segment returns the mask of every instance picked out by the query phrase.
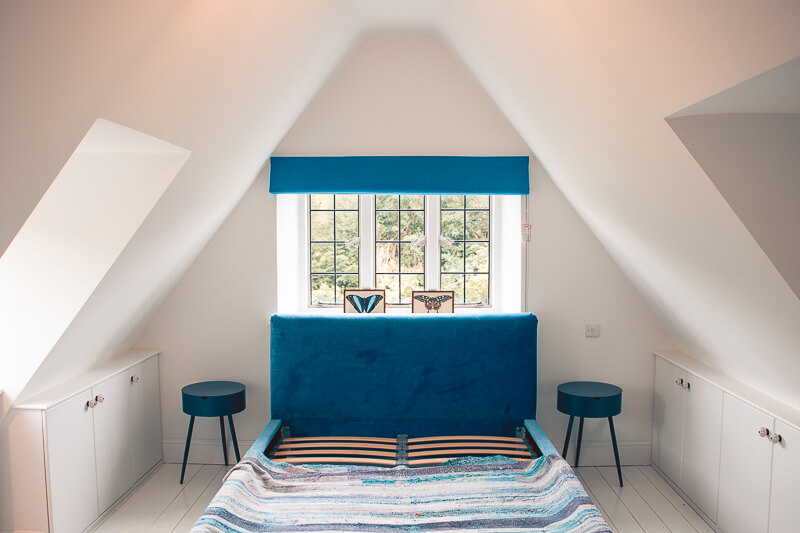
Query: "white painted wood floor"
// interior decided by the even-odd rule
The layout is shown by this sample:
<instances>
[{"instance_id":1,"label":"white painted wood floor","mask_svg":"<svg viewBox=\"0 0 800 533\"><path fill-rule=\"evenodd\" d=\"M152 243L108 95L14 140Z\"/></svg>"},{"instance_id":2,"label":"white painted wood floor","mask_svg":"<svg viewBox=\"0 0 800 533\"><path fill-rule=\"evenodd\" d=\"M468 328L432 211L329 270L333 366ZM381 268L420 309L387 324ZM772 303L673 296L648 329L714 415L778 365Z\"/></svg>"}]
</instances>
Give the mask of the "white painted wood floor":
<instances>
[{"instance_id":1,"label":"white painted wood floor","mask_svg":"<svg viewBox=\"0 0 800 533\"><path fill-rule=\"evenodd\" d=\"M641 532L664 532L713 533L712 529L699 516L667 483L651 466L631 466L622 468L625 487L619 488L615 467L580 467L576 471L587 491L613 530L618 533ZM188 465L184 485L178 483L181 464L164 464L95 529L94 533L145 533L188 532L220 487L228 468L220 465Z\"/></svg>"}]
</instances>

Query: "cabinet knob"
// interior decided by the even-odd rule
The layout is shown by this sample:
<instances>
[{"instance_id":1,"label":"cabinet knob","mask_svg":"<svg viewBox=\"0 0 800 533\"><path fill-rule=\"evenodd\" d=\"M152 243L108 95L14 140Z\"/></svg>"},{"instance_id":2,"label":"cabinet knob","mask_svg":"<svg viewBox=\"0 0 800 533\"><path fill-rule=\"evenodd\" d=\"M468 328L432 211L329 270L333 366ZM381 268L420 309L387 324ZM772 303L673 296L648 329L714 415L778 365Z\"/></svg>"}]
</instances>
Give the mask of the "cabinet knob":
<instances>
[{"instance_id":1,"label":"cabinet knob","mask_svg":"<svg viewBox=\"0 0 800 533\"><path fill-rule=\"evenodd\" d=\"M683 387L684 382L683 378L680 378L675 380L675 384L678 386Z\"/></svg>"},{"instance_id":2,"label":"cabinet knob","mask_svg":"<svg viewBox=\"0 0 800 533\"><path fill-rule=\"evenodd\" d=\"M132 375L130 379L131 383L137 383L139 381L139 377L135 375Z\"/></svg>"},{"instance_id":3,"label":"cabinet knob","mask_svg":"<svg viewBox=\"0 0 800 533\"><path fill-rule=\"evenodd\" d=\"M86 407L89 408L93 408L95 407L97 403L96 401L92 399L93 400L88 400L86 403Z\"/></svg>"},{"instance_id":4,"label":"cabinet knob","mask_svg":"<svg viewBox=\"0 0 800 533\"><path fill-rule=\"evenodd\" d=\"M99 394L95 396L95 399L96 403L102 403L104 400L104 396L101 394Z\"/></svg>"},{"instance_id":5,"label":"cabinet knob","mask_svg":"<svg viewBox=\"0 0 800 533\"><path fill-rule=\"evenodd\" d=\"M782 442L782 438L781 434L773 433L769 436L769 440L773 443L778 443Z\"/></svg>"},{"instance_id":6,"label":"cabinet knob","mask_svg":"<svg viewBox=\"0 0 800 533\"><path fill-rule=\"evenodd\" d=\"M761 437L766 437L770 435L770 430L765 427L761 427L758 431L758 435Z\"/></svg>"},{"instance_id":7,"label":"cabinet knob","mask_svg":"<svg viewBox=\"0 0 800 533\"><path fill-rule=\"evenodd\" d=\"M690 386L690 382L687 381L683 383L682 388L686 390L689 390L691 385Z\"/></svg>"}]
</instances>

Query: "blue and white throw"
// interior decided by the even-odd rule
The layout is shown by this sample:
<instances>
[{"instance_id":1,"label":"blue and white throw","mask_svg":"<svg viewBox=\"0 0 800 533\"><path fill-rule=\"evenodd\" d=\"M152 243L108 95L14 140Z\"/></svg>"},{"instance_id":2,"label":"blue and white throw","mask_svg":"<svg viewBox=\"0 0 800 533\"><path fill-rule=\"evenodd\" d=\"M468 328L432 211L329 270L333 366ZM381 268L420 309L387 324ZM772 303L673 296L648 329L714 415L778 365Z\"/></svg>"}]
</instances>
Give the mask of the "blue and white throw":
<instances>
[{"instance_id":1,"label":"blue and white throw","mask_svg":"<svg viewBox=\"0 0 800 533\"><path fill-rule=\"evenodd\" d=\"M296 466L270 460L258 452L251 451L227 474L224 484L193 528L192 533L227 532L352 531L386 532L401 531L451 531L472 530L487 531L610 532L609 528L567 463L559 455L550 455L531 461L514 461L504 457L466 458L452 461L440 466L417 468L400 467L390 468L345 466Z\"/></svg>"}]
</instances>

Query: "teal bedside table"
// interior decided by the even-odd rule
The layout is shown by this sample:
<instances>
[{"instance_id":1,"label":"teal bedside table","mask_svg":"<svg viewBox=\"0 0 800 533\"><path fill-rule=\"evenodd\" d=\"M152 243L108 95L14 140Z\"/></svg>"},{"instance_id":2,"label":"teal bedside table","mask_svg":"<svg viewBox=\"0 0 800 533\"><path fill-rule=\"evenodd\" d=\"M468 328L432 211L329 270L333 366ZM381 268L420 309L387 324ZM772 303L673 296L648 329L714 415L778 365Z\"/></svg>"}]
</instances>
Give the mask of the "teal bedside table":
<instances>
[{"instance_id":1,"label":"teal bedside table","mask_svg":"<svg viewBox=\"0 0 800 533\"><path fill-rule=\"evenodd\" d=\"M578 436L575 467L578 467L581 448L584 418L607 418L608 420L620 486L623 485L617 441L612 417L621 413L622 405L622 389L617 386L601 382L585 381L566 382L558 386L557 408L560 412L570 415L562 456L566 458L574 420L576 416L580 418Z\"/></svg>"},{"instance_id":2,"label":"teal bedside table","mask_svg":"<svg viewBox=\"0 0 800 533\"><path fill-rule=\"evenodd\" d=\"M224 461L225 465L228 465L224 420L225 415L228 418L236 459L241 460L232 415L244 410L246 405L245 398L245 386L241 383L226 381L209 381L191 384L182 388L182 400L183 412L191 416L188 431L181 472L180 483L183 483L189 452L195 416L212 417L219 417Z\"/></svg>"}]
</instances>

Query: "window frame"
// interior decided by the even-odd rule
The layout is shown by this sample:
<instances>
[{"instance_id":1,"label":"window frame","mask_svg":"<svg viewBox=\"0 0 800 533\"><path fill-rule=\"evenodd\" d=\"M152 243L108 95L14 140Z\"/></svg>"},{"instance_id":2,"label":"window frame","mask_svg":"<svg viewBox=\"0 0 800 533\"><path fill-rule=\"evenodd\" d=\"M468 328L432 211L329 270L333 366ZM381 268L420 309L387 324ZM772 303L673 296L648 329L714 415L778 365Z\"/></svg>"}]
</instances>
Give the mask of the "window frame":
<instances>
[{"instance_id":1,"label":"window frame","mask_svg":"<svg viewBox=\"0 0 800 533\"><path fill-rule=\"evenodd\" d=\"M424 249L424 290L440 290L442 277L441 260L441 245L439 239L441 235L441 197L454 195L423 195L424 231L426 238ZM378 242L376 238L376 219L378 211L376 207L376 194L358 194L358 205L359 268L357 275L360 288L362 280L370 279L372 288L377 287L376 249ZM472 210L487 211L489 216L488 297L488 303L480 302L468 303L456 302L455 309L492 309L494 305L494 263L493 258L496 250L494 230L496 226L494 219L496 215L494 195L462 195L466 196L489 196L489 207L475 209L464 207L465 218L467 212ZM311 263L311 194L304 194L307 226L305 236L306 261L305 282L308 292L305 306L309 309L342 308L343 302L321 302L313 303ZM410 309L411 303L386 303L387 309ZM400 263L401 259L398 251L398 269L401 270ZM398 202L398 209L388 211L403 212ZM469 272L461 272L465 279ZM336 275L334 275L334 290L335 292ZM336 211L334 202L334 208L326 211ZM470 243L466 240L457 242Z\"/></svg>"}]
</instances>

